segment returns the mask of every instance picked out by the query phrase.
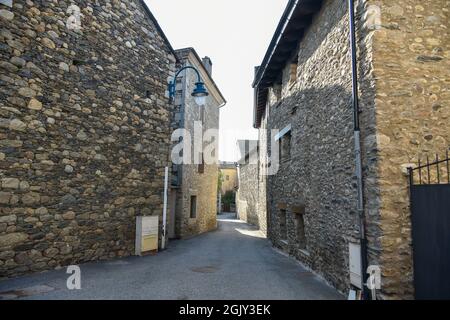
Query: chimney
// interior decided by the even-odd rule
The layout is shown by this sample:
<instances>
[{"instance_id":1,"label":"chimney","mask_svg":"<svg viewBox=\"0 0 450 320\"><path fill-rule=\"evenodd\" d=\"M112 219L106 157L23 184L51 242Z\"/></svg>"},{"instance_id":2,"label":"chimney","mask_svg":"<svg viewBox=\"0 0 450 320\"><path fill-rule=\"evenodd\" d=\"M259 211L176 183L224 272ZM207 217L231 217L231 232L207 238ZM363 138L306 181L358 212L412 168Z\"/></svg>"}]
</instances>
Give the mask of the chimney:
<instances>
[{"instance_id":1,"label":"chimney","mask_svg":"<svg viewBox=\"0 0 450 320\"><path fill-rule=\"evenodd\" d=\"M260 69L260 66L255 66L254 69L254 81L256 81L257 76Z\"/></svg>"},{"instance_id":2,"label":"chimney","mask_svg":"<svg viewBox=\"0 0 450 320\"><path fill-rule=\"evenodd\" d=\"M212 75L212 62L210 58L206 56L202 60L202 62L205 68L211 77Z\"/></svg>"}]
</instances>

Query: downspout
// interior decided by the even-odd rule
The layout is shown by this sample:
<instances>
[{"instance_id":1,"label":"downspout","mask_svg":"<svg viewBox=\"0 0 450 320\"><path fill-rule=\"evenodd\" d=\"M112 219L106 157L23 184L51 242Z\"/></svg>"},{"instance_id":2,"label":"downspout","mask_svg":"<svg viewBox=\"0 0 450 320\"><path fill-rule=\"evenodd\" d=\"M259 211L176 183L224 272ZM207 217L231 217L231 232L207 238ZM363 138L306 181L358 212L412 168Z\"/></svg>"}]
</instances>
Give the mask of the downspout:
<instances>
[{"instance_id":1,"label":"downspout","mask_svg":"<svg viewBox=\"0 0 450 320\"><path fill-rule=\"evenodd\" d=\"M163 226L161 246L163 251L166 247L167 227L167 217L168 197L168 186L169 168L165 166L164 185L164 192L163 213Z\"/></svg>"},{"instance_id":2,"label":"downspout","mask_svg":"<svg viewBox=\"0 0 450 320\"><path fill-rule=\"evenodd\" d=\"M361 157L361 137L359 113L358 81L357 54L356 37L354 0L348 0L349 12L350 34L351 53L352 63L352 94L354 119L354 131L355 153L356 172L357 182L357 210L359 215L361 258L361 288L365 299L368 299L368 294L366 286L368 262L366 231L366 223L364 207L363 188L362 155Z\"/></svg>"}]
</instances>

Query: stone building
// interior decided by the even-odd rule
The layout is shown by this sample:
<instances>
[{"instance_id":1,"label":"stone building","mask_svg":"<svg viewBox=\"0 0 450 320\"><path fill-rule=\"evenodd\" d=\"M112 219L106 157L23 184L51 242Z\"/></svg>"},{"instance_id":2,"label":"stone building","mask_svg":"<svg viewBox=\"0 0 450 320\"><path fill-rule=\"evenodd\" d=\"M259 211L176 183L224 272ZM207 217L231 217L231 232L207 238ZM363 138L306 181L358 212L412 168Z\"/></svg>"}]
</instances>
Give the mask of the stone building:
<instances>
[{"instance_id":1,"label":"stone building","mask_svg":"<svg viewBox=\"0 0 450 320\"><path fill-rule=\"evenodd\" d=\"M142 0L121 1L13 1L13 7L0 4L0 128L0 278L55 268L60 266L133 255L135 247L135 216L163 215L164 168L170 166L171 128L172 108L166 95L168 77L174 73L176 60L175 53L154 17Z\"/></svg>"},{"instance_id":2,"label":"stone building","mask_svg":"<svg viewBox=\"0 0 450 320\"><path fill-rule=\"evenodd\" d=\"M255 127L260 129L260 172L264 173L279 161L278 173L267 177L268 235L273 244L300 260L340 290L347 293L350 288L349 249L350 243L359 243L360 232L357 205L358 198L355 161L355 146L352 99L352 75L349 36L349 12L346 0L326 0L322 1L290 1L282 18L262 64L257 70L254 84L255 92ZM384 0L356 1L356 13L362 159L364 208L369 265L379 265L382 272L382 287L378 297L385 299L412 298L414 293L412 259L411 226L406 168L428 155L443 154L450 147L450 85L449 81L450 59L450 2L446 0L425 1L413 0L388 1ZM281 130L271 139L271 129Z\"/></svg>"},{"instance_id":3,"label":"stone building","mask_svg":"<svg viewBox=\"0 0 450 320\"><path fill-rule=\"evenodd\" d=\"M259 152L258 141L246 140L241 140L237 142L242 146L241 158L238 163L238 190L236 196L236 201L237 217L241 220L258 227L265 235L267 232L267 219L265 205L265 190L266 186L261 179L262 177L259 171Z\"/></svg>"},{"instance_id":4,"label":"stone building","mask_svg":"<svg viewBox=\"0 0 450 320\"><path fill-rule=\"evenodd\" d=\"M234 162L227 162L221 161L220 164L220 171L222 176L222 180L221 193L223 196L228 191L236 191L238 185L237 168L237 164Z\"/></svg>"},{"instance_id":5,"label":"stone building","mask_svg":"<svg viewBox=\"0 0 450 320\"><path fill-rule=\"evenodd\" d=\"M219 175L220 182L221 180L220 192L218 196L219 208L219 212L235 212L236 207L235 202L227 205L226 201L222 201L224 196L230 193L235 197L238 186L237 164L234 162L221 161L219 168L220 172Z\"/></svg>"},{"instance_id":6,"label":"stone building","mask_svg":"<svg viewBox=\"0 0 450 320\"><path fill-rule=\"evenodd\" d=\"M168 221L169 238L186 238L216 229L218 176L218 135L212 143L215 151L209 162L205 154L200 155L197 162L195 158L195 146L193 142L191 148L191 164L174 165L173 169L170 200L170 213ZM206 88L209 93L204 106L199 106L191 95L197 81L197 75L190 69L184 70L178 78L175 102L175 113L173 129L183 128L188 131L192 142L195 138L195 125L200 123L202 128L197 130L204 135L203 148L211 144L211 140L207 133L208 130L219 130L220 109L225 105L226 101L212 77L212 63L210 58L206 57L201 59L193 48L188 48L176 51L179 60L178 69L187 66L193 66L199 71Z\"/></svg>"}]
</instances>

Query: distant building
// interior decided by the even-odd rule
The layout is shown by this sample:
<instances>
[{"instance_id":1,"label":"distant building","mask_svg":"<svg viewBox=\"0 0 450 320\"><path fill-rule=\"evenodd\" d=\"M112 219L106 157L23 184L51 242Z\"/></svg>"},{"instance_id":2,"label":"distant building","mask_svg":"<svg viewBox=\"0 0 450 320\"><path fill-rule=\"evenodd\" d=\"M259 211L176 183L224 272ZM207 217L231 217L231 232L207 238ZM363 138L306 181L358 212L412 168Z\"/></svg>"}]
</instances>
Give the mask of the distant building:
<instances>
[{"instance_id":1,"label":"distant building","mask_svg":"<svg viewBox=\"0 0 450 320\"><path fill-rule=\"evenodd\" d=\"M238 186L237 165L235 162L220 162L220 170L222 177L222 179L221 194L225 196L226 192L231 191L235 192L237 190Z\"/></svg>"},{"instance_id":2,"label":"distant building","mask_svg":"<svg viewBox=\"0 0 450 320\"><path fill-rule=\"evenodd\" d=\"M221 185L219 197L219 212L225 211L226 212L235 212L235 197L238 186L237 165L235 162L220 162L220 170L219 179L221 179ZM226 200L222 201L223 197L227 195L232 195L233 199L232 201Z\"/></svg>"},{"instance_id":3,"label":"distant building","mask_svg":"<svg viewBox=\"0 0 450 320\"><path fill-rule=\"evenodd\" d=\"M216 151L214 164L206 164L203 157L198 164L173 165L171 188L169 199L169 207L168 228L169 238L182 238L189 237L216 229L218 174L218 161L217 157L218 149L218 141L215 141ZM185 71L179 76L176 89L175 106L175 115L173 125L173 129L184 128L189 132L192 139L194 135L194 122L201 122L203 133L209 129L219 129L219 122L220 108L225 105L226 101L212 78L212 63L210 58L201 59L192 47L175 51L179 60L178 69L187 66L193 66L199 71L209 93L205 106L198 106L191 94L197 80L196 73L189 69Z\"/></svg>"}]
</instances>

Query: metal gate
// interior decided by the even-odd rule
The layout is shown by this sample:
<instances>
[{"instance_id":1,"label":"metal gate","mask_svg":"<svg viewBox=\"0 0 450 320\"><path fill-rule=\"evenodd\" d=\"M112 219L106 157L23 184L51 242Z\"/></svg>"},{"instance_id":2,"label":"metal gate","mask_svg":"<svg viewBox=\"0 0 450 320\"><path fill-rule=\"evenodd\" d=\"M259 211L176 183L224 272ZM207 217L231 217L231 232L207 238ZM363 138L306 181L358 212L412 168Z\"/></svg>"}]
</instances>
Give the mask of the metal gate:
<instances>
[{"instance_id":1,"label":"metal gate","mask_svg":"<svg viewBox=\"0 0 450 320\"><path fill-rule=\"evenodd\" d=\"M416 299L450 299L450 163L449 155L447 151L446 159L440 161L438 155L432 164L427 157L426 165L419 164L417 168L409 169L412 219L412 231L414 266L414 275L415 295Z\"/></svg>"}]
</instances>

